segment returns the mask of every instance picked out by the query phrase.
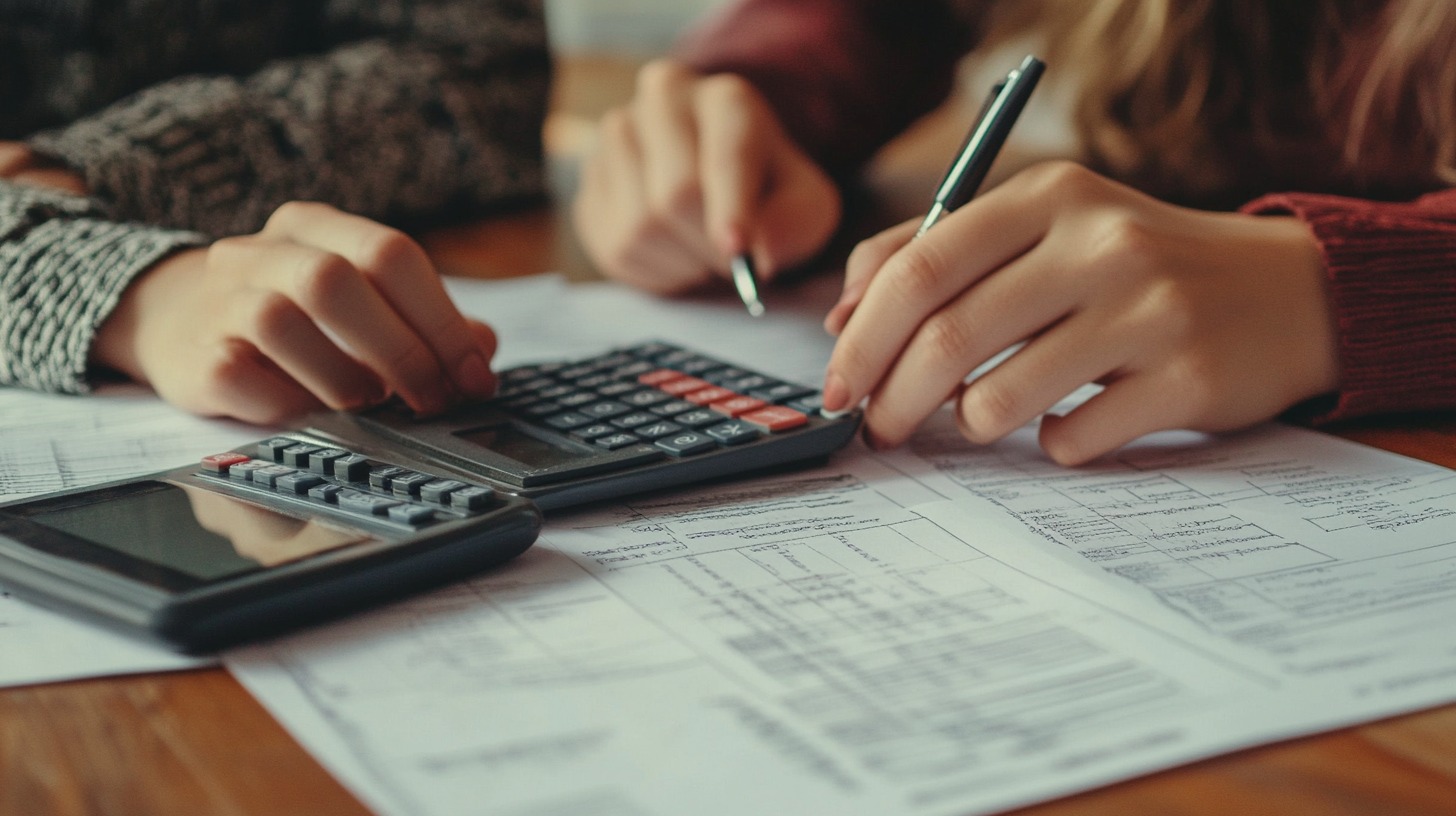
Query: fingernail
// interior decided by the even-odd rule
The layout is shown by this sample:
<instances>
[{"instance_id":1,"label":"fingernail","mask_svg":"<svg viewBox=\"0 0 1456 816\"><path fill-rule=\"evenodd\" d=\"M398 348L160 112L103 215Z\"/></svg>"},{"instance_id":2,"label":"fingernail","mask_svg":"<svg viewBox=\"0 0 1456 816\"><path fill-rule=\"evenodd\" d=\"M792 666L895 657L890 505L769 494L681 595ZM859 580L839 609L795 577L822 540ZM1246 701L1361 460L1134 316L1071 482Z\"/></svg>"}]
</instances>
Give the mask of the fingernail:
<instances>
[{"instance_id":1,"label":"fingernail","mask_svg":"<svg viewBox=\"0 0 1456 816\"><path fill-rule=\"evenodd\" d=\"M851 396L848 388L841 376L832 372L827 374L822 394L822 410L834 412L847 410L850 404Z\"/></svg>"},{"instance_id":2,"label":"fingernail","mask_svg":"<svg viewBox=\"0 0 1456 816\"><path fill-rule=\"evenodd\" d=\"M487 398L493 396L497 387L497 379L481 356L476 353L470 353L458 367L456 373L456 381L466 394L479 398Z\"/></svg>"}]
</instances>

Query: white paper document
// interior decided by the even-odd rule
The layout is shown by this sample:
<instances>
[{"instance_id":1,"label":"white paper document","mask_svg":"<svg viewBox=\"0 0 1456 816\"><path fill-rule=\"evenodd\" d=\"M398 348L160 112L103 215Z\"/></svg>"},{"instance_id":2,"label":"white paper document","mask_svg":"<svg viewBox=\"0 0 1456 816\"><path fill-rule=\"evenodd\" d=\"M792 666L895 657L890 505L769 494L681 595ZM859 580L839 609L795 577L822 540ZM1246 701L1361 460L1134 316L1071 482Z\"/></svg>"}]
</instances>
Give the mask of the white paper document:
<instances>
[{"instance_id":1,"label":"white paper document","mask_svg":"<svg viewBox=\"0 0 1456 816\"><path fill-rule=\"evenodd\" d=\"M1456 699L1456 569L1456 480L1450 471L1297 429L1270 426L1218 439L1192 434L1157 434L1090 468L1059 469L1036 448L1033 428L986 449L966 444L940 415L905 450L880 456L855 445L823 468L629 499L551 518L538 545L504 569L350 621L228 654L226 664L310 751L379 814L629 815L695 813L969 814L994 812L1227 751ZM584 352L651 334L812 384L828 356L829 340L804 313L761 325L724 303L668 304L606 286L561 291L555 347ZM455 296L488 308L486 285Z\"/></svg>"}]
</instances>

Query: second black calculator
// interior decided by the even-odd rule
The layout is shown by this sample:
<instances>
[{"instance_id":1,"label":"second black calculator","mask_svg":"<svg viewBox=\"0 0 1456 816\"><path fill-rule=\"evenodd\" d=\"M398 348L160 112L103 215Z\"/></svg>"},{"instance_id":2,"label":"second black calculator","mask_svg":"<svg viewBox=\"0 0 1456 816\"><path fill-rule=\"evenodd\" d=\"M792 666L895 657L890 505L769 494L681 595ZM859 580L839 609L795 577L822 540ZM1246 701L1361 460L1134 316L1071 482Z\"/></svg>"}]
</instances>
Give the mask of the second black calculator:
<instances>
[{"instance_id":1,"label":"second black calculator","mask_svg":"<svg viewBox=\"0 0 1456 816\"><path fill-rule=\"evenodd\" d=\"M526 365L504 371L498 398L426 420L417 420L407 408L394 404L357 414L319 415L309 431L329 436L367 454L376 443L382 452L401 447L465 471L498 490L530 499L544 510L820 459L848 443L858 428L860 413L825 417L817 389L759 373L674 344L647 342L583 359Z\"/></svg>"}]
</instances>

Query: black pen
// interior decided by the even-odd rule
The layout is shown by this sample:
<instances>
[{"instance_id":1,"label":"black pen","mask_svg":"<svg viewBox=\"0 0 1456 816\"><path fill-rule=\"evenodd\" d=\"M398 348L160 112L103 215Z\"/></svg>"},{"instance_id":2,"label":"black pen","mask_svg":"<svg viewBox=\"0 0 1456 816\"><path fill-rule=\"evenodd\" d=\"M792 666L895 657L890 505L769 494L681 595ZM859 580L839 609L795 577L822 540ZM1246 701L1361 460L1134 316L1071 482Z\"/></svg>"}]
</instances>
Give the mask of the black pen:
<instances>
[{"instance_id":1,"label":"black pen","mask_svg":"<svg viewBox=\"0 0 1456 816\"><path fill-rule=\"evenodd\" d=\"M975 195L1044 71L1045 63L1029 54L1017 68L1012 70L1002 82L997 84L936 192L932 206L917 231L916 237L921 236L945 215L967 202Z\"/></svg>"},{"instance_id":2,"label":"black pen","mask_svg":"<svg viewBox=\"0 0 1456 816\"><path fill-rule=\"evenodd\" d=\"M757 289L756 275L751 258L747 253L740 253L731 260L730 267L733 282L741 300L751 316L758 317L764 313L765 308L760 299Z\"/></svg>"}]
</instances>

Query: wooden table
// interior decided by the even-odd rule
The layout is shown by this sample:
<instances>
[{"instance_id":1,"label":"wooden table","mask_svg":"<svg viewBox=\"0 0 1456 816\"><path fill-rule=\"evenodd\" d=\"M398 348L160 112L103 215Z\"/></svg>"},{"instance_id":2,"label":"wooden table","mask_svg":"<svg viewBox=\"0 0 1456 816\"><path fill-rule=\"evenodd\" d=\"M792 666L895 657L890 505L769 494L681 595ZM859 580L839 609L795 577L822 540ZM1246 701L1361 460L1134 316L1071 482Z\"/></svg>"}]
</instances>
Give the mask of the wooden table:
<instances>
[{"instance_id":1,"label":"wooden table","mask_svg":"<svg viewBox=\"0 0 1456 816\"><path fill-rule=\"evenodd\" d=\"M225 671L216 668L0 690L0 815L85 814L167 816L171 814L366 814L366 810L304 751ZM1456 813L1456 704L1364 726L1235 753L1019 811L1027 816L1217 814L1258 814L1337 816ZM557 204L431 234L425 243L447 273L491 277L561 270L579 278L591 275ZM621 98L630 86L630 68L586 60L565 67L548 139L555 155L569 159L589 135L589 123L611 99ZM1456 419L1436 417L1371 423L1339 432L1353 440L1456 468ZM875 171L877 182L890 191L924 194L962 126L951 111L943 124L928 123L915 138L933 149L896 148Z\"/></svg>"}]
</instances>

